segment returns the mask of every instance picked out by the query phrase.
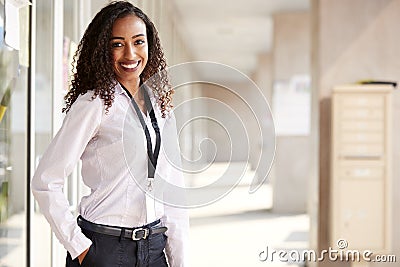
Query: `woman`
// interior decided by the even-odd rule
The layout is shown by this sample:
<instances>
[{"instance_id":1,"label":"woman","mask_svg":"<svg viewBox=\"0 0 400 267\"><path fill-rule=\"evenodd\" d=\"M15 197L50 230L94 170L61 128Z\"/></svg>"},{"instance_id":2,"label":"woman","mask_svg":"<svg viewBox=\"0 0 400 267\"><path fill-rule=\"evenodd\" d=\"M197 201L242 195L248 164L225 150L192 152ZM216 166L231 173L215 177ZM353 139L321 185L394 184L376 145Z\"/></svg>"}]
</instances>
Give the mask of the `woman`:
<instances>
[{"instance_id":1,"label":"woman","mask_svg":"<svg viewBox=\"0 0 400 267\"><path fill-rule=\"evenodd\" d=\"M75 58L77 65L70 90L66 97L66 107L62 110L67 113L62 126L43 156L32 181L32 191L53 231L68 252L66 266L169 266L183 266L187 266L188 218L186 211L149 198L153 182L163 180L183 187L183 174L171 163L164 148L173 144L176 153L178 149L175 120L171 111L171 97L173 92L170 87L166 71L166 63L157 32L153 24L141 10L126 1L117 1L109 4L98 13L88 27L79 45ZM69 204L63 193L64 180L72 171L79 159L82 159L82 180L91 190L90 194L82 198L79 207L80 216L76 220L69 210Z\"/></svg>"}]
</instances>

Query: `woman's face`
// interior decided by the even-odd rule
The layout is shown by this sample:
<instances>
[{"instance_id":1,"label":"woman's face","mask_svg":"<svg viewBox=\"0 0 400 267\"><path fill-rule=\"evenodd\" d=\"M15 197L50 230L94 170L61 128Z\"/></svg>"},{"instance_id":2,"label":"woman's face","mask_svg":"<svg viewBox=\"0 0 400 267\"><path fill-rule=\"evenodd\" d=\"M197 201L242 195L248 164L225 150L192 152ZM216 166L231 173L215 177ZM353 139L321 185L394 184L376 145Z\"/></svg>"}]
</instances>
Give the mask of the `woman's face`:
<instances>
[{"instance_id":1,"label":"woman's face","mask_svg":"<svg viewBox=\"0 0 400 267\"><path fill-rule=\"evenodd\" d=\"M130 82L137 82L148 61L148 48L145 23L139 18L133 15L130 15L123 18L117 19L113 24L111 40L110 39L114 71L119 82L126 84Z\"/></svg>"}]
</instances>

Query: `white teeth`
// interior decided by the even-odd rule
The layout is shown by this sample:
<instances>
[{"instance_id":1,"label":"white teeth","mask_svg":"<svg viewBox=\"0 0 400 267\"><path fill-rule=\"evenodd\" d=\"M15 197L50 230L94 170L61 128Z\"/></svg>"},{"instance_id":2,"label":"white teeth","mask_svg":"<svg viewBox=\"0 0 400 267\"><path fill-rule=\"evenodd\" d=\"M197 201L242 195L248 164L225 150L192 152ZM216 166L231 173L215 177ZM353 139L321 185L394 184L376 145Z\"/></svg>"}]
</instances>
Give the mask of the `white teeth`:
<instances>
[{"instance_id":1,"label":"white teeth","mask_svg":"<svg viewBox=\"0 0 400 267\"><path fill-rule=\"evenodd\" d=\"M137 62L134 64L125 64L121 63L121 66L125 68L132 69L138 66L140 62L139 60L138 62Z\"/></svg>"}]
</instances>

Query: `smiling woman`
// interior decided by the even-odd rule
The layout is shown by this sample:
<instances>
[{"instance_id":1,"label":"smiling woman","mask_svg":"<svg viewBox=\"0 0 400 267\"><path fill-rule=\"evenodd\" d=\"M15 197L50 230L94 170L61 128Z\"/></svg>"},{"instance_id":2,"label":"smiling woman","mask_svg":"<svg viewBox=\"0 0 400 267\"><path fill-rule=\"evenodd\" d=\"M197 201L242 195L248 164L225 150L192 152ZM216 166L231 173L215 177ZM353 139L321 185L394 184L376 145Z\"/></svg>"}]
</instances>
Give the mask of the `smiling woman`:
<instances>
[{"instance_id":1,"label":"smiling woman","mask_svg":"<svg viewBox=\"0 0 400 267\"><path fill-rule=\"evenodd\" d=\"M114 64L114 71L118 81L123 84L132 95L135 95L137 88L139 88L140 79L140 75L143 71L148 61L148 48L145 23L138 17L132 15L126 17L117 19L114 23L112 30L111 44L111 48Z\"/></svg>"},{"instance_id":2,"label":"smiling woman","mask_svg":"<svg viewBox=\"0 0 400 267\"><path fill-rule=\"evenodd\" d=\"M119 65L117 70L121 71L121 65L120 60L124 57L125 63L132 64L132 57L127 61L126 56L130 57L135 55L127 55L126 52L135 52L126 50L130 47L146 47L147 58L147 62L141 62L142 66L140 76L142 82L146 82L151 87L158 98L163 117L165 116L172 107L171 99L173 91L170 87L166 70L167 65L158 35L157 29L147 16L138 8L132 5L128 8L120 6L131 4L119 1L107 7L107 13L100 11L95 17L88 27L79 45L75 59L77 64L76 72L72 81L72 88L66 96L67 106L62 110L68 112L72 105L80 94L84 94L89 91L93 91L95 97L99 96L104 102L106 106L106 112L111 107L113 100L115 86L119 80L115 64ZM135 31L140 31L145 36L135 36L140 33ZM129 26L124 24L125 21L130 21ZM110 47L110 49L103 49L106 47ZM128 90L131 87L127 84ZM121 31L125 31L120 35Z\"/></svg>"},{"instance_id":3,"label":"smiling woman","mask_svg":"<svg viewBox=\"0 0 400 267\"><path fill-rule=\"evenodd\" d=\"M41 209L56 236L68 252L66 262L66 267L79 266L109 267L114 266L187 266L187 253L189 225L187 211L169 206L152 198L154 180L167 180L179 186L184 186L182 172L168 160L165 149L161 149L162 143L172 144L179 155L174 114L170 110L173 91L169 84L165 60L156 29L147 16L138 8L126 1L116 1L103 8L94 18L88 27L78 47L75 57L77 65L73 78L71 88L66 97L65 118L61 128L42 157L32 181L32 191ZM63 193L65 180L80 158L82 162L82 180L91 190L90 194L82 198L79 207L80 215L76 220L69 210L69 204ZM161 136L163 130L169 133ZM161 192L166 195L172 192Z\"/></svg>"}]
</instances>

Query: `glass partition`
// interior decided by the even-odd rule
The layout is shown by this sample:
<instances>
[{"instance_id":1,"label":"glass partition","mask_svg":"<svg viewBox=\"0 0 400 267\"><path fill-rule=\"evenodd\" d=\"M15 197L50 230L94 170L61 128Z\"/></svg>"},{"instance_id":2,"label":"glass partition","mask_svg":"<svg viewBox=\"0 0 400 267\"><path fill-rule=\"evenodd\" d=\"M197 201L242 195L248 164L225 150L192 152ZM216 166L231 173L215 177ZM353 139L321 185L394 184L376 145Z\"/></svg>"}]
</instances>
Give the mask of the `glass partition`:
<instances>
[{"instance_id":1,"label":"glass partition","mask_svg":"<svg viewBox=\"0 0 400 267\"><path fill-rule=\"evenodd\" d=\"M35 34L35 51L31 51L35 54L35 74L34 99L31 100L34 102L34 137L34 152L31 162L34 166L34 171L38 164L42 155L47 147L52 138L53 94L52 85L53 49L53 29L52 25L53 17L53 0L41 0L35 2L36 21ZM51 266L51 243L52 237L50 228L45 218L41 213L36 201L32 199L34 205L31 221L31 236L32 240L31 253L32 266L39 266L47 267Z\"/></svg>"},{"instance_id":2,"label":"glass partition","mask_svg":"<svg viewBox=\"0 0 400 267\"><path fill-rule=\"evenodd\" d=\"M0 2L0 266L17 267L26 266L27 262L26 252L27 244L27 207L26 203L27 189L27 121L29 64L29 7L18 8L13 7L5 12L4 4ZM5 32L11 36L5 37Z\"/></svg>"}]
</instances>

